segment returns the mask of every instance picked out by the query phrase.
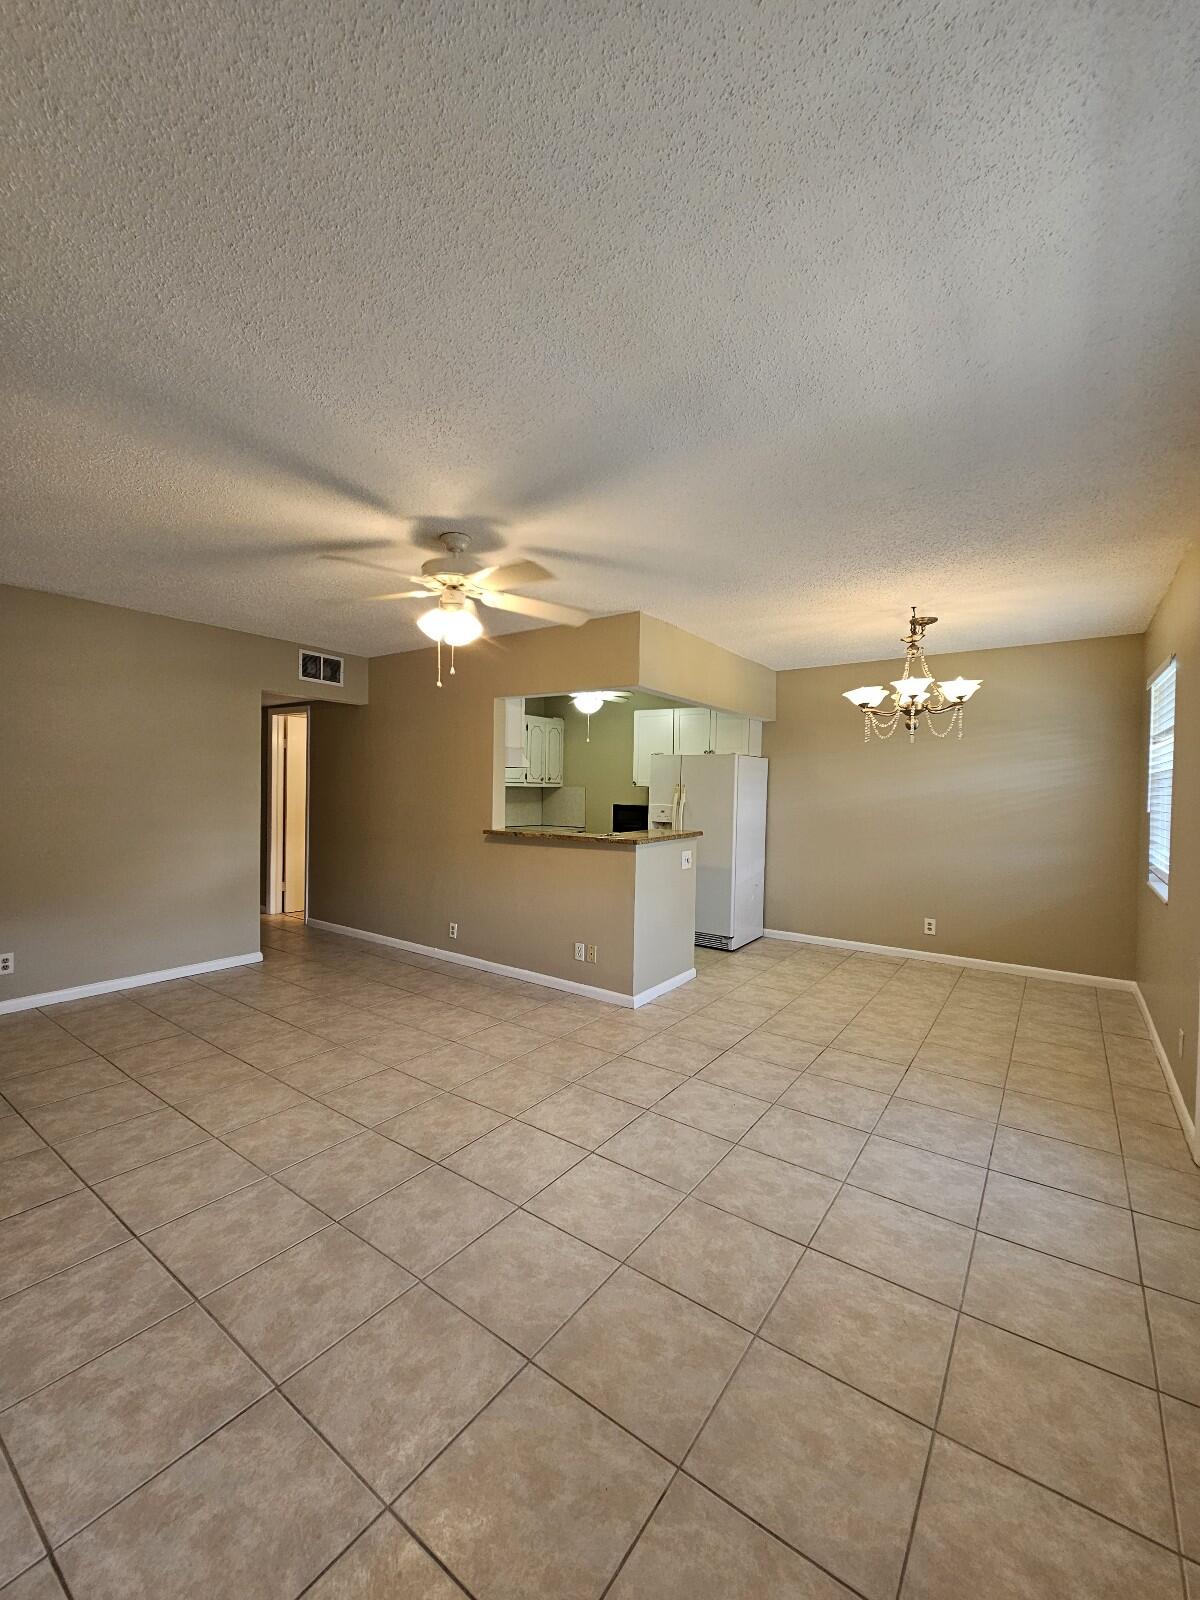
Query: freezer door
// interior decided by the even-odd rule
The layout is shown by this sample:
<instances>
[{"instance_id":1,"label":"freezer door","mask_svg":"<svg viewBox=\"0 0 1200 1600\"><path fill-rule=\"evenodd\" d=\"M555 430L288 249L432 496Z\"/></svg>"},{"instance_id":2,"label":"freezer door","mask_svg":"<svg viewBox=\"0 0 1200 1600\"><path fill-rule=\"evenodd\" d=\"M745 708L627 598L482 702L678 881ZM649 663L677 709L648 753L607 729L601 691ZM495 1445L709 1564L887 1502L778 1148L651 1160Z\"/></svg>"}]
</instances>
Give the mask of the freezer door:
<instances>
[{"instance_id":1,"label":"freezer door","mask_svg":"<svg viewBox=\"0 0 1200 1600\"><path fill-rule=\"evenodd\" d=\"M681 757L669 754L656 754L651 757L650 764L649 803L652 808L660 806L670 806L673 801L676 787L680 782L680 767Z\"/></svg>"},{"instance_id":2,"label":"freezer door","mask_svg":"<svg viewBox=\"0 0 1200 1600\"><path fill-rule=\"evenodd\" d=\"M732 755L701 755L681 757L681 780L687 792L683 828L702 830L703 837L696 842L696 932L729 938L734 932L734 868L736 765L740 758Z\"/></svg>"}]
</instances>

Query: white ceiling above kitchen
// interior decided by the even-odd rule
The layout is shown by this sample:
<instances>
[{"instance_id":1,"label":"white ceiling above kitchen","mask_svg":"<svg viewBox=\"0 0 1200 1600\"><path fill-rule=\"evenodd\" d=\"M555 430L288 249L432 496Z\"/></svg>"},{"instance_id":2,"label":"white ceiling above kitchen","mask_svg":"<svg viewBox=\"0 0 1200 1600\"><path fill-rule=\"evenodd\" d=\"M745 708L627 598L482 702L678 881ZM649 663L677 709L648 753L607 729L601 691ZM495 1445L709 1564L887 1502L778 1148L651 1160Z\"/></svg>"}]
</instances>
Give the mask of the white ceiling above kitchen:
<instances>
[{"instance_id":1,"label":"white ceiling above kitchen","mask_svg":"<svg viewBox=\"0 0 1200 1600\"><path fill-rule=\"evenodd\" d=\"M440 528L473 530L478 551L538 559L558 575L537 596L602 612L640 608L776 667L891 655L911 603L940 615L936 651L1142 629L1196 526L1200 424L1200 103L1197 12L1191 0L1037 4L842 0L817 5L681 0L679 4L380 0L10 0L0 78L6 158L1 579L372 655L422 645L414 602L366 603L387 581L320 557L343 548L414 571ZM491 613L490 631L526 625Z\"/></svg>"}]
</instances>

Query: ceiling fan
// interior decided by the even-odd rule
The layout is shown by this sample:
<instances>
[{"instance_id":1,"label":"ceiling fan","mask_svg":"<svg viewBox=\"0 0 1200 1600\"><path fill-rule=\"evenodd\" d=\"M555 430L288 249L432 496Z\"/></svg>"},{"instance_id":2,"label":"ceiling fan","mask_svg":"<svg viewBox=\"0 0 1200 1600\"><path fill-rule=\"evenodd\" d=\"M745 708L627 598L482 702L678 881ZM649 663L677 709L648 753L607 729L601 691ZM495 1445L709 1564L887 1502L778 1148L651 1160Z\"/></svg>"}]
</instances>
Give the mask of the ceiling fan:
<instances>
[{"instance_id":1,"label":"ceiling fan","mask_svg":"<svg viewBox=\"0 0 1200 1600\"><path fill-rule=\"evenodd\" d=\"M603 708L605 703L627 699L627 691L577 691L570 696L574 708L587 718L586 741L590 743L590 725L591 717Z\"/></svg>"},{"instance_id":2,"label":"ceiling fan","mask_svg":"<svg viewBox=\"0 0 1200 1600\"><path fill-rule=\"evenodd\" d=\"M349 556L330 555L326 558L385 572L414 587L370 596L374 602L437 596L437 605L417 618L417 626L438 645L438 687L441 687L441 646L446 643L451 649L451 676L455 672L453 650L474 642L485 632L477 611L477 602L492 609L512 612L558 625L578 626L591 619L588 612L511 592L517 587L549 580L553 575L534 561L520 561L501 566L482 566L469 555L470 535L450 530L437 536L445 552L424 563L416 576L399 573L395 568Z\"/></svg>"}]
</instances>

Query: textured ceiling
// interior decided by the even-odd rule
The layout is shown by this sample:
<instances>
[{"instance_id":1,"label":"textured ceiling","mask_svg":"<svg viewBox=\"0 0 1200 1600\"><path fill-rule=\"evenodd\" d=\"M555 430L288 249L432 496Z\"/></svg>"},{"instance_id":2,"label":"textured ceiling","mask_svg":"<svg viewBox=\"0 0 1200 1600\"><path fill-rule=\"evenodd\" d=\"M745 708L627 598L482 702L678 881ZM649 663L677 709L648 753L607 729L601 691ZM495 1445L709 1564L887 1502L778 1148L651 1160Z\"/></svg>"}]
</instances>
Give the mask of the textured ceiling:
<instances>
[{"instance_id":1,"label":"textured ceiling","mask_svg":"<svg viewBox=\"0 0 1200 1600\"><path fill-rule=\"evenodd\" d=\"M539 558L559 575L538 594L604 612L640 608L776 667L887 655L911 602L942 615L934 651L1142 629L1196 526L1200 429L1200 14L1189 0L809 4L340 0L7 0L0 85L5 147L0 579L374 655L417 645L413 606L366 603L382 581L320 558L342 547L411 568L438 527L474 528L486 550Z\"/></svg>"}]
</instances>

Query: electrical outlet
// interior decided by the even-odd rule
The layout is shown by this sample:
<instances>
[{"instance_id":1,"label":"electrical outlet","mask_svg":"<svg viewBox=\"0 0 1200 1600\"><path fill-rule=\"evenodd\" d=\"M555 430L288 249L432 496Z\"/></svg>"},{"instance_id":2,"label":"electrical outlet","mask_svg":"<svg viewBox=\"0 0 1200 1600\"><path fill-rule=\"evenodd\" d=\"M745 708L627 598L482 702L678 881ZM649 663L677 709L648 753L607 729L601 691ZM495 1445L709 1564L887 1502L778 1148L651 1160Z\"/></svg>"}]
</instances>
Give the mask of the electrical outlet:
<instances>
[{"instance_id":1,"label":"electrical outlet","mask_svg":"<svg viewBox=\"0 0 1200 1600\"><path fill-rule=\"evenodd\" d=\"M686 871L692 869L693 865L693 853L691 849L686 849L682 851L681 860L682 870Z\"/></svg>"},{"instance_id":2,"label":"electrical outlet","mask_svg":"<svg viewBox=\"0 0 1200 1600\"><path fill-rule=\"evenodd\" d=\"M457 922L449 922L449 936L451 940L457 940L459 926Z\"/></svg>"},{"instance_id":3,"label":"electrical outlet","mask_svg":"<svg viewBox=\"0 0 1200 1600\"><path fill-rule=\"evenodd\" d=\"M586 955L587 961L592 964L596 964L598 957L597 945L588 945Z\"/></svg>"},{"instance_id":4,"label":"electrical outlet","mask_svg":"<svg viewBox=\"0 0 1200 1600\"><path fill-rule=\"evenodd\" d=\"M13 952L0 954L0 976L4 976L11 975L15 969L15 956Z\"/></svg>"},{"instance_id":5,"label":"electrical outlet","mask_svg":"<svg viewBox=\"0 0 1200 1600\"><path fill-rule=\"evenodd\" d=\"M923 926L925 935L936 935L937 927L935 918L929 917L925 917Z\"/></svg>"},{"instance_id":6,"label":"electrical outlet","mask_svg":"<svg viewBox=\"0 0 1200 1600\"><path fill-rule=\"evenodd\" d=\"M586 959L586 950L584 942L576 942L574 945L574 959L579 962L584 962Z\"/></svg>"}]
</instances>

